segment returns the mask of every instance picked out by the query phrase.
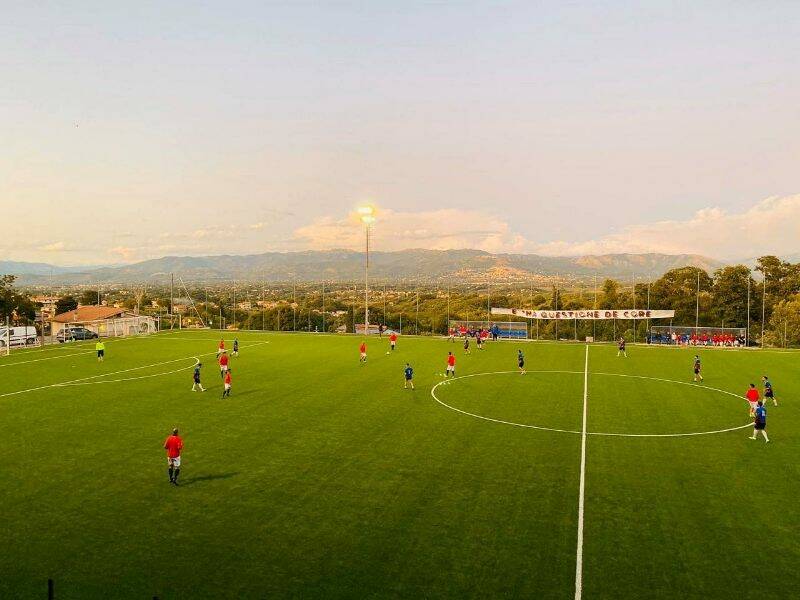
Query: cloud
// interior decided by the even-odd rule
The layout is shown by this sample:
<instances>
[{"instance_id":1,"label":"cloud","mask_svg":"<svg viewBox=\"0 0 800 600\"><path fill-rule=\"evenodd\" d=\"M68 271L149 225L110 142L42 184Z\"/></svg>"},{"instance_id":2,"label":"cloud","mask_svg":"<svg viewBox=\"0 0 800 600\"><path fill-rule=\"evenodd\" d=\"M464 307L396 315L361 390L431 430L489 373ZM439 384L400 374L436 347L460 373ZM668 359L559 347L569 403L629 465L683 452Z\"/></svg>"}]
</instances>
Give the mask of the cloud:
<instances>
[{"instance_id":1,"label":"cloud","mask_svg":"<svg viewBox=\"0 0 800 600\"><path fill-rule=\"evenodd\" d=\"M108 249L108 253L112 255L119 256L123 261L128 262L132 261L136 256L137 252L135 248L121 246Z\"/></svg>"},{"instance_id":2,"label":"cloud","mask_svg":"<svg viewBox=\"0 0 800 600\"><path fill-rule=\"evenodd\" d=\"M36 249L43 252L60 252L65 251L66 247L65 243L62 241L58 241L47 244L39 246Z\"/></svg>"},{"instance_id":3,"label":"cloud","mask_svg":"<svg viewBox=\"0 0 800 600\"><path fill-rule=\"evenodd\" d=\"M800 195L768 198L740 213L729 213L717 207L700 209L688 220L661 221L627 227L621 233L609 234L594 239L574 242L556 241L535 246L534 251L542 254L553 255L573 255L619 253L654 252L671 254L696 253L717 258L738 259L767 254L784 255L800 251Z\"/></svg>"},{"instance_id":4,"label":"cloud","mask_svg":"<svg viewBox=\"0 0 800 600\"><path fill-rule=\"evenodd\" d=\"M376 224L372 228L375 247L384 251L418 248L436 249L441 250L463 248L481 249L492 252L523 252L531 243L520 235L512 233L507 222L493 215L480 211L449 209L415 212L405 212L385 209L378 212ZM335 248L360 249L364 247L364 230L354 212L344 218L322 217L310 224L296 229L293 234L293 244L304 248L317 250Z\"/></svg>"}]
</instances>

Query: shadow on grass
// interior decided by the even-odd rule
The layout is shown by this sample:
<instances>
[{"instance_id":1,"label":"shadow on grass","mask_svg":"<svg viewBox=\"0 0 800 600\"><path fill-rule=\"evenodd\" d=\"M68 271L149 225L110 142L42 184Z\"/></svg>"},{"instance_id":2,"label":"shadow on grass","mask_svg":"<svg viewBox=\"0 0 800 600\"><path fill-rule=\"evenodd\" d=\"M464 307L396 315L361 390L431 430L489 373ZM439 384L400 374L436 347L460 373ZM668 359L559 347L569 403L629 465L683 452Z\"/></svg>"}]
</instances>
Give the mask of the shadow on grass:
<instances>
[{"instance_id":1,"label":"shadow on grass","mask_svg":"<svg viewBox=\"0 0 800 600\"><path fill-rule=\"evenodd\" d=\"M239 474L239 472L227 472L229 473L210 474L197 476L180 481L180 486L187 486L210 481L229 479Z\"/></svg>"}]
</instances>

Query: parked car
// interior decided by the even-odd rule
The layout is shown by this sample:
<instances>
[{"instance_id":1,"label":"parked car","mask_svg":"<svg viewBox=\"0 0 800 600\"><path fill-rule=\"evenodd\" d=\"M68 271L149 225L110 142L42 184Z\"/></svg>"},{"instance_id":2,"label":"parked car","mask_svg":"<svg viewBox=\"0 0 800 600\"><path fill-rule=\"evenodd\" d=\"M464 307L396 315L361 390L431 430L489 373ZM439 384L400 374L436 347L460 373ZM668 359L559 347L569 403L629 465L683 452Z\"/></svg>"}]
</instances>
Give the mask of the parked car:
<instances>
[{"instance_id":1,"label":"parked car","mask_svg":"<svg viewBox=\"0 0 800 600\"><path fill-rule=\"evenodd\" d=\"M70 328L65 328L60 330L56 335L58 342L63 343L67 341L84 340L98 338L98 334L90 330L83 327L74 327Z\"/></svg>"},{"instance_id":2,"label":"parked car","mask_svg":"<svg viewBox=\"0 0 800 600\"><path fill-rule=\"evenodd\" d=\"M0 347L6 347L10 342L10 346L17 346L36 345L38 334L35 327L31 326L18 326L8 328L4 327L0 327Z\"/></svg>"}]
</instances>

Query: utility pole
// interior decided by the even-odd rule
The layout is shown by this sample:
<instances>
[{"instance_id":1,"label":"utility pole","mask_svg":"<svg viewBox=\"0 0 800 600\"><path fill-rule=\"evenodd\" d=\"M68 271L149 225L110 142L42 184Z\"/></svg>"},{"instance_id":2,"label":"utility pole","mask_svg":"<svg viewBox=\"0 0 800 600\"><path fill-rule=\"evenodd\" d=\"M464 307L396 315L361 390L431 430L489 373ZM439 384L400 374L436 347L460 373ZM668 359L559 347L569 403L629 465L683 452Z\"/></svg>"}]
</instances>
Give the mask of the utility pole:
<instances>
[{"instance_id":1,"label":"utility pole","mask_svg":"<svg viewBox=\"0 0 800 600\"><path fill-rule=\"evenodd\" d=\"M699 325L699 304L700 282L700 270L698 267L697 274L697 282L696 305L696 312L695 333L695 337L697 337Z\"/></svg>"},{"instance_id":2,"label":"utility pole","mask_svg":"<svg viewBox=\"0 0 800 600\"><path fill-rule=\"evenodd\" d=\"M765 305L766 295L767 275L766 270L763 275L762 296L762 305L761 328L761 340L760 342L762 350L764 345L765 319Z\"/></svg>"},{"instance_id":3,"label":"utility pole","mask_svg":"<svg viewBox=\"0 0 800 600\"><path fill-rule=\"evenodd\" d=\"M597 275L594 275L594 294L593 307L596 312L597 309ZM597 320L593 318L593 341L596 341L596 324Z\"/></svg>"},{"instance_id":4,"label":"utility pole","mask_svg":"<svg viewBox=\"0 0 800 600\"><path fill-rule=\"evenodd\" d=\"M490 296L490 288L491 284L490 280L487 280L487 327L489 327L489 323L491 319Z\"/></svg>"},{"instance_id":5,"label":"utility pole","mask_svg":"<svg viewBox=\"0 0 800 600\"><path fill-rule=\"evenodd\" d=\"M174 312L174 273L171 273L170 296L170 315L172 318L172 316Z\"/></svg>"},{"instance_id":6,"label":"utility pole","mask_svg":"<svg viewBox=\"0 0 800 600\"><path fill-rule=\"evenodd\" d=\"M418 335L419 331L419 291L417 286L416 295L416 318L415 331L415 335Z\"/></svg>"},{"instance_id":7,"label":"utility pole","mask_svg":"<svg viewBox=\"0 0 800 600\"><path fill-rule=\"evenodd\" d=\"M448 279L447 288L447 310L446 329L446 333L449 334L450 330L450 283Z\"/></svg>"}]
</instances>

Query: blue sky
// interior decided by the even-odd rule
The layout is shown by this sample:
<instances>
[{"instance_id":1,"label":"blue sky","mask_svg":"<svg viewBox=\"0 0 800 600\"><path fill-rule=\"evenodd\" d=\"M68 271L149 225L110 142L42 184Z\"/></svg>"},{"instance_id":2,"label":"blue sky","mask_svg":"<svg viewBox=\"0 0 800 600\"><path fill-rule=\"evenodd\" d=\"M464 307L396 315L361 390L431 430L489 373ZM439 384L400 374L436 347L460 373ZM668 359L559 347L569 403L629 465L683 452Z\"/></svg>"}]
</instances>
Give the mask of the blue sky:
<instances>
[{"instance_id":1,"label":"blue sky","mask_svg":"<svg viewBox=\"0 0 800 600\"><path fill-rule=\"evenodd\" d=\"M4 2L0 33L0 140L0 196L4 205L26 209L0 248L7 258L68 264L122 262L169 254L196 254L357 246L361 235L351 212L360 202L373 201L380 209L375 231L376 247L468 247L553 254L616 251L700 252L718 257L800 252L799 142L800 70L800 4L793 2L412 3L306 3L222 2L212 3ZM742 234L753 238L751 250L733 242Z\"/></svg>"}]
</instances>

